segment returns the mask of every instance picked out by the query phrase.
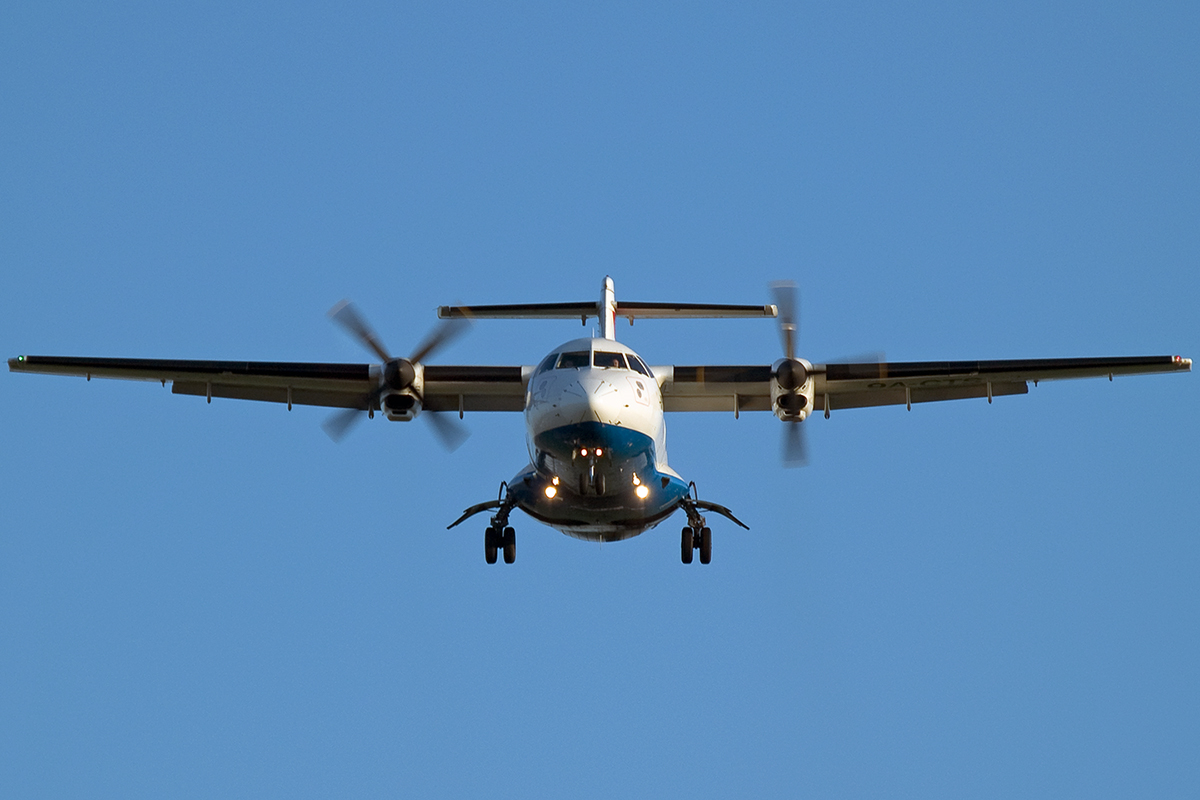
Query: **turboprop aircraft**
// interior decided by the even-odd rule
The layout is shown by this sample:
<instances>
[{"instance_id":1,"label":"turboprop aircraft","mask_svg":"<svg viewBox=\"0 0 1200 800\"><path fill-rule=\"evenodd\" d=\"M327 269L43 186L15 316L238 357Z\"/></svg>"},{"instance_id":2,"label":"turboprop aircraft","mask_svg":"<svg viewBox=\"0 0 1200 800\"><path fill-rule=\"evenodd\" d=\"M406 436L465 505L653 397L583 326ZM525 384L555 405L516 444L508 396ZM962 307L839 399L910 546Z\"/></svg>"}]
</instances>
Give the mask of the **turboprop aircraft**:
<instances>
[{"instance_id":1,"label":"turboprop aircraft","mask_svg":"<svg viewBox=\"0 0 1200 800\"><path fill-rule=\"evenodd\" d=\"M705 411L740 412L771 411L784 425L784 461L791 466L805 461L803 422L812 414L867 407L986 397L1025 394L1031 381L1189 371L1192 360L1175 356L980 361L813 363L796 355L797 307L794 284L773 284L775 304L751 305L617 302L611 278L605 278L598 302L440 307L438 328L407 358L393 357L354 306L343 300L329 315L379 358L378 364L295 363L38 356L19 356L9 360L10 371L171 382L175 394L253 400L343 408L325 423L326 430L336 441L358 420L379 411L391 421L429 420L442 442L453 449L464 437L460 421L467 411L524 412L529 463L502 484L496 499L468 507L450 528L479 513L492 512L484 537L486 562L515 562L516 538L508 519L515 509L572 537L602 542L631 538L656 526L679 510L688 518L681 535L681 561L690 564L697 549L703 565L711 561L712 537L704 512L712 512L746 528L727 507L699 498L696 488L668 465L664 413ZM650 366L630 348L616 341L616 319L762 317L778 318L784 353L774 364ZM581 319L596 318L600 335L576 339L555 347L537 366L445 366L424 363L473 320L489 318Z\"/></svg>"}]
</instances>

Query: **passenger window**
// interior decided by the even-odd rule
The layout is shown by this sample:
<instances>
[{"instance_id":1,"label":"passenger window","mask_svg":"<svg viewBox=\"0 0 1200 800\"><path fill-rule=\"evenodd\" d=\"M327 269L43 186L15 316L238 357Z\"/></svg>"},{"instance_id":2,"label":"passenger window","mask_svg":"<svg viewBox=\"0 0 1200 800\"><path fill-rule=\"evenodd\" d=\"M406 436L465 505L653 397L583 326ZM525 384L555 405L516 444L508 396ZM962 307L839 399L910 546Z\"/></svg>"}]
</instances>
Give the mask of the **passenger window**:
<instances>
[{"instance_id":1,"label":"passenger window","mask_svg":"<svg viewBox=\"0 0 1200 800\"><path fill-rule=\"evenodd\" d=\"M607 352L595 351L593 362L594 366L604 368L627 368L623 354L618 352Z\"/></svg>"},{"instance_id":2,"label":"passenger window","mask_svg":"<svg viewBox=\"0 0 1200 800\"><path fill-rule=\"evenodd\" d=\"M558 361L556 368L560 369L571 368L580 368L589 366L590 358L589 352L584 351L582 352L565 352L560 355Z\"/></svg>"},{"instance_id":3,"label":"passenger window","mask_svg":"<svg viewBox=\"0 0 1200 800\"><path fill-rule=\"evenodd\" d=\"M653 377L651 372L638 356L630 354L628 358L631 368L640 373L648 377Z\"/></svg>"}]
</instances>

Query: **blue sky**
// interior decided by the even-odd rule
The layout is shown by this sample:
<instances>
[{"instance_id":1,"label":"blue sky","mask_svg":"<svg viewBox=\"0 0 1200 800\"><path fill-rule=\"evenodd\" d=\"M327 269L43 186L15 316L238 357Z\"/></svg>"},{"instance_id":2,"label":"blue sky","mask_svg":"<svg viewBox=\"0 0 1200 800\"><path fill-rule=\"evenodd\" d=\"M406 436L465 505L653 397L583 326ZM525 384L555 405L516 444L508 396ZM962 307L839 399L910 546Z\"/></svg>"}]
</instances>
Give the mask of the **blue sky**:
<instances>
[{"instance_id":1,"label":"blue sky","mask_svg":"<svg viewBox=\"0 0 1200 800\"><path fill-rule=\"evenodd\" d=\"M767 414L670 416L671 465L753 528L718 523L711 567L678 563L678 519L624 544L585 545L520 517L517 565L484 565L481 524L443 528L525 464L521 415L468 415L473 438L448 455L424 426L371 421L334 446L319 429L325 411L175 396L155 385L4 374L0 387L0 785L17 797L745 795L836 797L1191 796L1200 780L1200 645L1197 380L1193 374L1044 384L1023 397L844 412L809 424L811 467L779 467L780 424ZM5 357L33 354L364 362L364 354L323 316L339 298L354 297L394 352L408 352L433 323L437 304L593 299L607 274L625 299L766 303L768 281L791 277L804 291L800 352L814 361L881 350L894 360L1200 353L1198 11L1190 4L667 4L608 4L592 12L556 5L36 4L9 8L1 30L0 335ZM769 321L622 323L618 335L652 363L771 363L781 347ZM571 322L482 322L438 357L441 363L530 364L581 329Z\"/></svg>"}]
</instances>

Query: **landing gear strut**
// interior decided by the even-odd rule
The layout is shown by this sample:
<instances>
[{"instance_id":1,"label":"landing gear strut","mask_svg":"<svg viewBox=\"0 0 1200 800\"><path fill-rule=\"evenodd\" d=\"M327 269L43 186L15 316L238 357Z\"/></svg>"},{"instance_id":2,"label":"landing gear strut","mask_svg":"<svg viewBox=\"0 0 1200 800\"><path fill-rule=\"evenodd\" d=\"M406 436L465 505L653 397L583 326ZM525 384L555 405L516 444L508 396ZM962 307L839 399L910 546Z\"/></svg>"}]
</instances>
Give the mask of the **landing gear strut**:
<instances>
[{"instance_id":1,"label":"landing gear strut","mask_svg":"<svg viewBox=\"0 0 1200 800\"><path fill-rule=\"evenodd\" d=\"M688 517L688 526L683 528L681 540L681 559L684 564L692 563L694 550L700 550L700 563L706 565L711 562L712 548L712 533L694 500L690 499L681 505Z\"/></svg>"},{"instance_id":2,"label":"landing gear strut","mask_svg":"<svg viewBox=\"0 0 1200 800\"><path fill-rule=\"evenodd\" d=\"M712 533L710 528L702 524L698 527L688 526L683 528L681 540L681 559L684 564L692 563L694 550L700 550L700 563L706 565L711 562L712 548Z\"/></svg>"},{"instance_id":3,"label":"landing gear strut","mask_svg":"<svg viewBox=\"0 0 1200 800\"><path fill-rule=\"evenodd\" d=\"M515 563L516 553L516 545L515 530L508 525L508 516L516 506L505 482L501 484L498 500L478 504L467 509L462 516L447 528L453 528L471 516L484 511L495 509L490 521L490 525L485 530L485 561L489 564L496 564L499 553L503 553L504 563L509 564Z\"/></svg>"},{"instance_id":4,"label":"landing gear strut","mask_svg":"<svg viewBox=\"0 0 1200 800\"><path fill-rule=\"evenodd\" d=\"M687 513L688 525L682 529L681 540L681 559L684 564L692 564L694 551L699 550L701 564L710 564L712 555L712 531L707 525L706 520L700 509L714 512L726 517L741 527L748 529L746 525L739 520L725 507L712 502L699 500L694 483L689 485L690 494L680 502L680 507Z\"/></svg>"}]
</instances>

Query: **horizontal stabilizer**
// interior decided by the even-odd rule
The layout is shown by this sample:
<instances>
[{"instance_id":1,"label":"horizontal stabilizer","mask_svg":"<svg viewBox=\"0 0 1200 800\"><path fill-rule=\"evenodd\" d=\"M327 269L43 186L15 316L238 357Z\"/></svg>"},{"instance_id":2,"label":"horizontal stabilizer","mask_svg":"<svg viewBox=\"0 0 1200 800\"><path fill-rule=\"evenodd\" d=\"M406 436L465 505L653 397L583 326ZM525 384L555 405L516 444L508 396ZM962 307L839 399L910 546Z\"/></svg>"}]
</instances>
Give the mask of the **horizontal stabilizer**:
<instances>
[{"instance_id":1,"label":"horizontal stabilizer","mask_svg":"<svg viewBox=\"0 0 1200 800\"><path fill-rule=\"evenodd\" d=\"M615 304L615 317L633 319L751 318L774 317L779 313L776 305L754 305L679 303L619 302ZM510 304L438 307L438 317L444 319L458 318L561 319L579 319L584 322L590 317L600 318L600 306L596 303L578 302L573 303Z\"/></svg>"}]
</instances>

